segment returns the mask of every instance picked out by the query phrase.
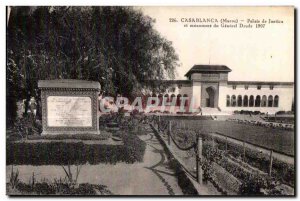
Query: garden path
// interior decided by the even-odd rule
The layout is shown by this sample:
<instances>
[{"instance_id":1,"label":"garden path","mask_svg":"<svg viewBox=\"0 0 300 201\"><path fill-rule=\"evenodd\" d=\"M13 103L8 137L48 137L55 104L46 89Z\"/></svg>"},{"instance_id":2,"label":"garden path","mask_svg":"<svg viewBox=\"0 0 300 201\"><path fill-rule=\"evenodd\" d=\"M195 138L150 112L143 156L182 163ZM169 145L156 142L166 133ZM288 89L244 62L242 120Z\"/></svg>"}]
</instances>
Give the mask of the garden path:
<instances>
[{"instance_id":1,"label":"garden path","mask_svg":"<svg viewBox=\"0 0 300 201\"><path fill-rule=\"evenodd\" d=\"M112 164L83 165L78 178L78 183L85 183L105 185L114 195L183 195L182 191L178 184L176 176L174 175L174 171L168 167L168 160L163 148L150 128L142 135L138 137L147 143L143 162L131 164L122 163ZM32 178L32 173L33 171L37 181L42 181L43 179L52 180L56 178L64 178L65 174L62 168L63 167L50 165L44 166L20 165L13 167L19 169L20 180L27 182ZM11 172L11 166L7 166L7 172ZM71 165L71 169L75 171L76 167Z\"/></svg>"}]
</instances>

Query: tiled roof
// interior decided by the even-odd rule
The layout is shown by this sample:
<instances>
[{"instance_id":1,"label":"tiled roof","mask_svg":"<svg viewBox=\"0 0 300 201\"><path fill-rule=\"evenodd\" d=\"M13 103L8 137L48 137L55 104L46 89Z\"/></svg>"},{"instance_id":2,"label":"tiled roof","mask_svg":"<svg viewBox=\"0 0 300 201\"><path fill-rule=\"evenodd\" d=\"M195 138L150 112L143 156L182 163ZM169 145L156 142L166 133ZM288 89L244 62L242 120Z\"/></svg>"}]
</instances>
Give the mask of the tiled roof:
<instances>
[{"instance_id":1,"label":"tiled roof","mask_svg":"<svg viewBox=\"0 0 300 201\"><path fill-rule=\"evenodd\" d=\"M194 73L212 72L231 72L231 69L224 65L195 65L184 75L187 76L188 76Z\"/></svg>"}]
</instances>

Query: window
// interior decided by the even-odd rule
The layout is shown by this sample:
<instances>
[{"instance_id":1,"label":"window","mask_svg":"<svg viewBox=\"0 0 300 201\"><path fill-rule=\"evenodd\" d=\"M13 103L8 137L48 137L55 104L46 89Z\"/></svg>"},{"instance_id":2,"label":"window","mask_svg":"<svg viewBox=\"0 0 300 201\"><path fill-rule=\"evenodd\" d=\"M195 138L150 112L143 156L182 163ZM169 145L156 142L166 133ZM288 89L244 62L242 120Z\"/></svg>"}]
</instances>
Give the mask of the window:
<instances>
[{"instance_id":1,"label":"window","mask_svg":"<svg viewBox=\"0 0 300 201\"><path fill-rule=\"evenodd\" d=\"M236 106L236 96L234 95L232 95L231 100L231 106L234 107Z\"/></svg>"},{"instance_id":2,"label":"window","mask_svg":"<svg viewBox=\"0 0 300 201\"><path fill-rule=\"evenodd\" d=\"M233 87L233 90L236 90L236 85L231 86Z\"/></svg>"},{"instance_id":3,"label":"window","mask_svg":"<svg viewBox=\"0 0 300 201\"><path fill-rule=\"evenodd\" d=\"M267 105L267 99L265 95L262 96L261 107L266 107Z\"/></svg>"},{"instance_id":4,"label":"window","mask_svg":"<svg viewBox=\"0 0 300 201\"><path fill-rule=\"evenodd\" d=\"M274 106L272 107L279 107L279 97L277 94L274 98Z\"/></svg>"},{"instance_id":5,"label":"window","mask_svg":"<svg viewBox=\"0 0 300 201\"><path fill-rule=\"evenodd\" d=\"M257 94L255 101L255 107L260 107L261 101L261 97L258 95Z\"/></svg>"},{"instance_id":6,"label":"window","mask_svg":"<svg viewBox=\"0 0 300 201\"><path fill-rule=\"evenodd\" d=\"M243 101L243 105L244 107L248 107L248 97L249 96L245 95Z\"/></svg>"},{"instance_id":7,"label":"window","mask_svg":"<svg viewBox=\"0 0 300 201\"><path fill-rule=\"evenodd\" d=\"M249 86L247 85L245 85L245 90L248 90Z\"/></svg>"},{"instance_id":8,"label":"window","mask_svg":"<svg viewBox=\"0 0 300 201\"><path fill-rule=\"evenodd\" d=\"M272 107L273 105L273 96L271 94L268 98L268 107Z\"/></svg>"},{"instance_id":9,"label":"window","mask_svg":"<svg viewBox=\"0 0 300 201\"><path fill-rule=\"evenodd\" d=\"M229 107L230 107L230 96L228 94L226 97L226 106Z\"/></svg>"},{"instance_id":10,"label":"window","mask_svg":"<svg viewBox=\"0 0 300 201\"><path fill-rule=\"evenodd\" d=\"M270 90L273 90L274 86L272 85L270 85Z\"/></svg>"},{"instance_id":11,"label":"window","mask_svg":"<svg viewBox=\"0 0 300 201\"><path fill-rule=\"evenodd\" d=\"M254 97L255 96L251 95L249 101L249 107L253 107L254 105Z\"/></svg>"},{"instance_id":12,"label":"window","mask_svg":"<svg viewBox=\"0 0 300 201\"><path fill-rule=\"evenodd\" d=\"M242 96L240 94L238 97L238 103L237 103L240 108L242 105Z\"/></svg>"},{"instance_id":13,"label":"window","mask_svg":"<svg viewBox=\"0 0 300 201\"><path fill-rule=\"evenodd\" d=\"M257 88L259 90L261 90L261 85L258 85Z\"/></svg>"}]
</instances>

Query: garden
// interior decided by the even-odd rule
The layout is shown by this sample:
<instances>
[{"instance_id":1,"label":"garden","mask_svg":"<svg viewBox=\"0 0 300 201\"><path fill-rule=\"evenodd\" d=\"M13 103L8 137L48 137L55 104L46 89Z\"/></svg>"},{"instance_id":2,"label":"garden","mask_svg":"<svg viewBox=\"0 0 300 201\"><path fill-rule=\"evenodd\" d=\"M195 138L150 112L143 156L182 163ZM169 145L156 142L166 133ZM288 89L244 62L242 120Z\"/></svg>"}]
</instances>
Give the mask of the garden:
<instances>
[{"instance_id":1,"label":"garden","mask_svg":"<svg viewBox=\"0 0 300 201\"><path fill-rule=\"evenodd\" d=\"M100 120L101 124L101 135L84 134L74 135L48 135L42 136L35 132L19 135L11 132L7 134L6 157L6 164L10 170L7 180L7 188L8 194L12 195L57 195L61 194L66 195L109 195L113 193L102 184L78 183L77 181L81 168L88 166L95 166L99 164L114 164L121 163L130 164L142 162L147 144L137 136L141 134L140 129L148 120L141 116L137 116L125 117L119 114L112 115L102 116ZM29 182L24 180L19 172L18 167L34 167L42 169L48 168L52 169L59 168L63 170L64 176L57 178L52 177L49 172L50 178L43 178L35 176L34 170ZM19 126L19 131L30 127L33 131L38 130L38 125L34 125L27 122L23 128Z\"/></svg>"},{"instance_id":2,"label":"garden","mask_svg":"<svg viewBox=\"0 0 300 201\"><path fill-rule=\"evenodd\" d=\"M187 170L194 175L196 175L196 164L197 150L191 149L187 151L181 151L185 148L192 146L196 141L198 136L203 139L202 154L203 158L202 165L204 179L213 183L223 194L236 195L293 195L295 184L295 169L294 164L290 164L277 159L269 155L233 142L222 138L216 138L212 133L217 131L229 136L232 135L237 138L251 140L259 145L264 144L264 139L272 139L267 143L269 147L288 153L293 153L290 148L282 146L278 141L284 139L289 139L291 144L293 137L288 138L286 135L294 135L291 133L282 133L277 136L278 140L269 129L263 129L268 132L260 133L256 133L264 128L260 127L256 130L248 125L243 128L236 124L231 124L231 122L213 121L202 120L194 121L177 120L173 119L170 128L172 137L175 142L169 144L174 154L178 156ZM161 119L159 128L161 129L160 135L165 136L168 132L169 121ZM175 143L182 148L179 149ZM267 135L273 135L270 137Z\"/></svg>"},{"instance_id":3,"label":"garden","mask_svg":"<svg viewBox=\"0 0 300 201\"><path fill-rule=\"evenodd\" d=\"M277 128L264 127L256 126L248 124L241 124L237 122L231 121L216 121L204 119L202 120L194 120L190 119L186 120L181 117L163 117L162 115L161 119L164 120L164 119L173 121L175 125L176 124L183 128L187 128L195 131L199 133L211 133L215 132L244 141L268 148L280 152L290 155L294 156L294 131L284 130Z\"/></svg>"}]
</instances>

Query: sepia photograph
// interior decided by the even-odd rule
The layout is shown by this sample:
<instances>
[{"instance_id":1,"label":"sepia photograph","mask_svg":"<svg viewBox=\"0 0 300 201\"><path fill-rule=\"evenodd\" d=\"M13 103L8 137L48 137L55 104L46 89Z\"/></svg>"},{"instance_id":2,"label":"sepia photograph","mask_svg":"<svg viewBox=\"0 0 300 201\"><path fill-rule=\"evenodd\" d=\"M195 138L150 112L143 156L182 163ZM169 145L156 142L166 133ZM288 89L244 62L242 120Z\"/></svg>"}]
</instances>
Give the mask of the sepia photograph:
<instances>
[{"instance_id":1,"label":"sepia photograph","mask_svg":"<svg viewBox=\"0 0 300 201\"><path fill-rule=\"evenodd\" d=\"M17 196L116 196L230 197L272 197L277 196L296 197L296 132L295 123L296 113L295 20L296 12L294 6L12 6L6 5L6 12L6 148L6 195L10 197Z\"/></svg>"}]
</instances>

